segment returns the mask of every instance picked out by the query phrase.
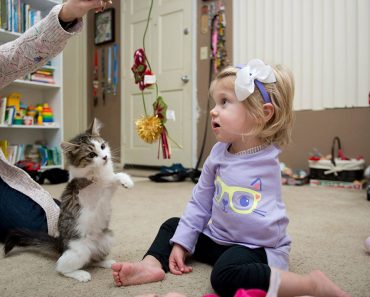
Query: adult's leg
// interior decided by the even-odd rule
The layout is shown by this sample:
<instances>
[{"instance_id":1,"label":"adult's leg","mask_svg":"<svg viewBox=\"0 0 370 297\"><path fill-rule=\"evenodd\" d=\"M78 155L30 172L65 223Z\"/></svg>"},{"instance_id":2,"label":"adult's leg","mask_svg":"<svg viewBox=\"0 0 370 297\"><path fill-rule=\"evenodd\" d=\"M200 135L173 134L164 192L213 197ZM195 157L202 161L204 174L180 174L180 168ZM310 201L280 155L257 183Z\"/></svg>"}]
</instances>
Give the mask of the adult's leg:
<instances>
[{"instance_id":1,"label":"adult's leg","mask_svg":"<svg viewBox=\"0 0 370 297\"><path fill-rule=\"evenodd\" d=\"M0 178L0 241L3 243L9 231L15 229L25 229L48 232L46 216L44 211L41 206L40 206L26 195L12 188L8 185Z\"/></svg>"},{"instance_id":2,"label":"adult's leg","mask_svg":"<svg viewBox=\"0 0 370 297\"><path fill-rule=\"evenodd\" d=\"M211 283L213 288L220 296L225 297L234 296L235 292L240 288L249 289L259 289L267 291L269 286L271 270L267 263L267 256L265 251L263 248L255 249L251 249L243 246L235 245L228 248L219 258L214 265L211 275Z\"/></svg>"}]
</instances>

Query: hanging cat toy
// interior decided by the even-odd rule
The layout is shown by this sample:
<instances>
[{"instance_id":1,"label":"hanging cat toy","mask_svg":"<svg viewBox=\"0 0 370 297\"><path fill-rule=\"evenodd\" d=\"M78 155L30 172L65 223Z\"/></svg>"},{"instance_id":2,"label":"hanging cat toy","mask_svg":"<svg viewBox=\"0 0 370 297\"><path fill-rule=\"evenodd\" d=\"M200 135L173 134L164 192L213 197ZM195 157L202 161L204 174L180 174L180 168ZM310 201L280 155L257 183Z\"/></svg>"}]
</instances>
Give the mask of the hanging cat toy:
<instances>
[{"instance_id":1,"label":"hanging cat toy","mask_svg":"<svg viewBox=\"0 0 370 297\"><path fill-rule=\"evenodd\" d=\"M169 134L165 124L167 120L166 115L167 109L167 105L163 98L158 95L158 87L156 79L145 51L145 39L150 19L153 4L153 0L152 0L143 37L143 47L136 50L134 54L134 63L131 69L134 75L135 81L141 92L144 111L144 115L135 121L138 136L145 142L151 144L158 140L158 160L160 155L160 151L162 148L162 153L163 159L171 159L171 148L168 139L175 143L180 148L182 147L169 137ZM156 94L156 99L153 104L153 113L149 115L146 108L144 89L155 86Z\"/></svg>"}]
</instances>

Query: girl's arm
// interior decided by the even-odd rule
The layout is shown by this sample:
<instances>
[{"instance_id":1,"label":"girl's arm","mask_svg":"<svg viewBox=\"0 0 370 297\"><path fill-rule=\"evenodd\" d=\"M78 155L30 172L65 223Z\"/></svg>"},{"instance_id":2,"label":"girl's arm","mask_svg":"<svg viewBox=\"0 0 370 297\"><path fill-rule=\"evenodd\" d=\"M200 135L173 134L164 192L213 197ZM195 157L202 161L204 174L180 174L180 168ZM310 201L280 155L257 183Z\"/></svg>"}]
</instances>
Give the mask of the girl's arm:
<instances>
[{"instance_id":1,"label":"girl's arm","mask_svg":"<svg viewBox=\"0 0 370 297\"><path fill-rule=\"evenodd\" d=\"M202 173L197 185L194 188L192 198L188 204L181 218L175 234L171 240L171 243L177 243L183 247L191 254L193 254L198 237L200 232L202 232L204 228L208 223L211 217L212 206L215 187L214 185L215 175L215 171L212 165L211 156L206 161L202 169Z\"/></svg>"}]
</instances>

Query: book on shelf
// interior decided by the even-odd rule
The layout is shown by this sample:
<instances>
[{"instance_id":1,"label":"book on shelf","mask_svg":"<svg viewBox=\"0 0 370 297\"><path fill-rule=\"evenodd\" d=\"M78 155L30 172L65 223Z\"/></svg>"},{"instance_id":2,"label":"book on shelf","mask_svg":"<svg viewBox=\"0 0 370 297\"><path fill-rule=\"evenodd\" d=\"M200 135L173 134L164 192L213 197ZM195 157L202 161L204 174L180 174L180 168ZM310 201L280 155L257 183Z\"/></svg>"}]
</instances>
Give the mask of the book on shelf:
<instances>
[{"instance_id":1,"label":"book on shelf","mask_svg":"<svg viewBox=\"0 0 370 297\"><path fill-rule=\"evenodd\" d=\"M29 79L30 81L34 81L52 84L55 84L54 75L54 69L47 66L44 66L29 75Z\"/></svg>"},{"instance_id":2,"label":"book on shelf","mask_svg":"<svg viewBox=\"0 0 370 297\"><path fill-rule=\"evenodd\" d=\"M30 81L46 83L51 84L55 84L55 81L53 77L45 76L46 75L35 74L31 74L30 79Z\"/></svg>"},{"instance_id":3,"label":"book on shelf","mask_svg":"<svg viewBox=\"0 0 370 297\"><path fill-rule=\"evenodd\" d=\"M15 106L7 106L6 109L4 121L4 124L8 125L12 125L14 120L15 113L16 111Z\"/></svg>"},{"instance_id":4,"label":"book on shelf","mask_svg":"<svg viewBox=\"0 0 370 297\"><path fill-rule=\"evenodd\" d=\"M0 98L0 125L4 125L5 123L5 117L7 101L7 97L4 97Z\"/></svg>"},{"instance_id":5,"label":"book on shelf","mask_svg":"<svg viewBox=\"0 0 370 297\"><path fill-rule=\"evenodd\" d=\"M8 31L22 33L24 32L35 24L42 19L42 15L40 10L33 9L30 4L26 3L22 0L0 0L0 28Z\"/></svg>"},{"instance_id":6,"label":"book on shelf","mask_svg":"<svg viewBox=\"0 0 370 297\"><path fill-rule=\"evenodd\" d=\"M16 145L8 145L7 148L7 158L9 162L9 163L14 164L18 161L17 158L18 150L18 146Z\"/></svg>"},{"instance_id":7,"label":"book on shelf","mask_svg":"<svg viewBox=\"0 0 370 297\"><path fill-rule=\"evenodd\" d=\"M2 151L6 159L8 158L7 149L8 145L8 141L6 140L1 140L0 138L0 148Z\"/></svg>"},{"instance_id":8,"label":"book on shelf","mask_svg":"<svg viewBox=\"0 0 370 297\"><path fill-rule=\"evenodd\" d=\"M57 166L61 165L61 152L60 148L56 146L52 147L48 147L44 145L26 144L9 144L8 140L0 140L0 146L6 158L11 164L15 164L19 161L25 160L34 162L39 164L42 166Z\"/></svg>"}]
</instances>

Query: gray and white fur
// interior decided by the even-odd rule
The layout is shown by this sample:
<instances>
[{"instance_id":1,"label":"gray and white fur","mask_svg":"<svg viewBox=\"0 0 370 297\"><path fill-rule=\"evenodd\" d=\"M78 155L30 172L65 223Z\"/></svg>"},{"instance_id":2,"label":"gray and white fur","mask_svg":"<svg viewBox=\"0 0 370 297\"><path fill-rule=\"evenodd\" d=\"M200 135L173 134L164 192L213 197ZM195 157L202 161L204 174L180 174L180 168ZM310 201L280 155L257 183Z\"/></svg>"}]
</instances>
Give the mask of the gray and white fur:
<instances>
[{"instance_id":1,"label":"gray and white fur","mask_svg":"<svg viewBox=\"0 0 370 297\"><path fill-rule=\"evenodd\" d=\"M68 277L84 282L91 280L90 272L80 269L88 265L110 268L115 261L106 259L111 250L113 234L109 227L111 216L111 199L114 193L120 185L130 189L134 185L129 175L122 173L114 173L109 145L100 137L99 132L101 125L95 118L88 130L67 142L63 142L61 145L69 165L70 180L61 196L61 210L58 222L59 236L54 238L44 233L25 230L15 230L11 232L5 243L4 250L6 255L14 246L28 246L47 247L58 251L61 255L56 264L56 271Z\"/></svg>"}]
</instances>

